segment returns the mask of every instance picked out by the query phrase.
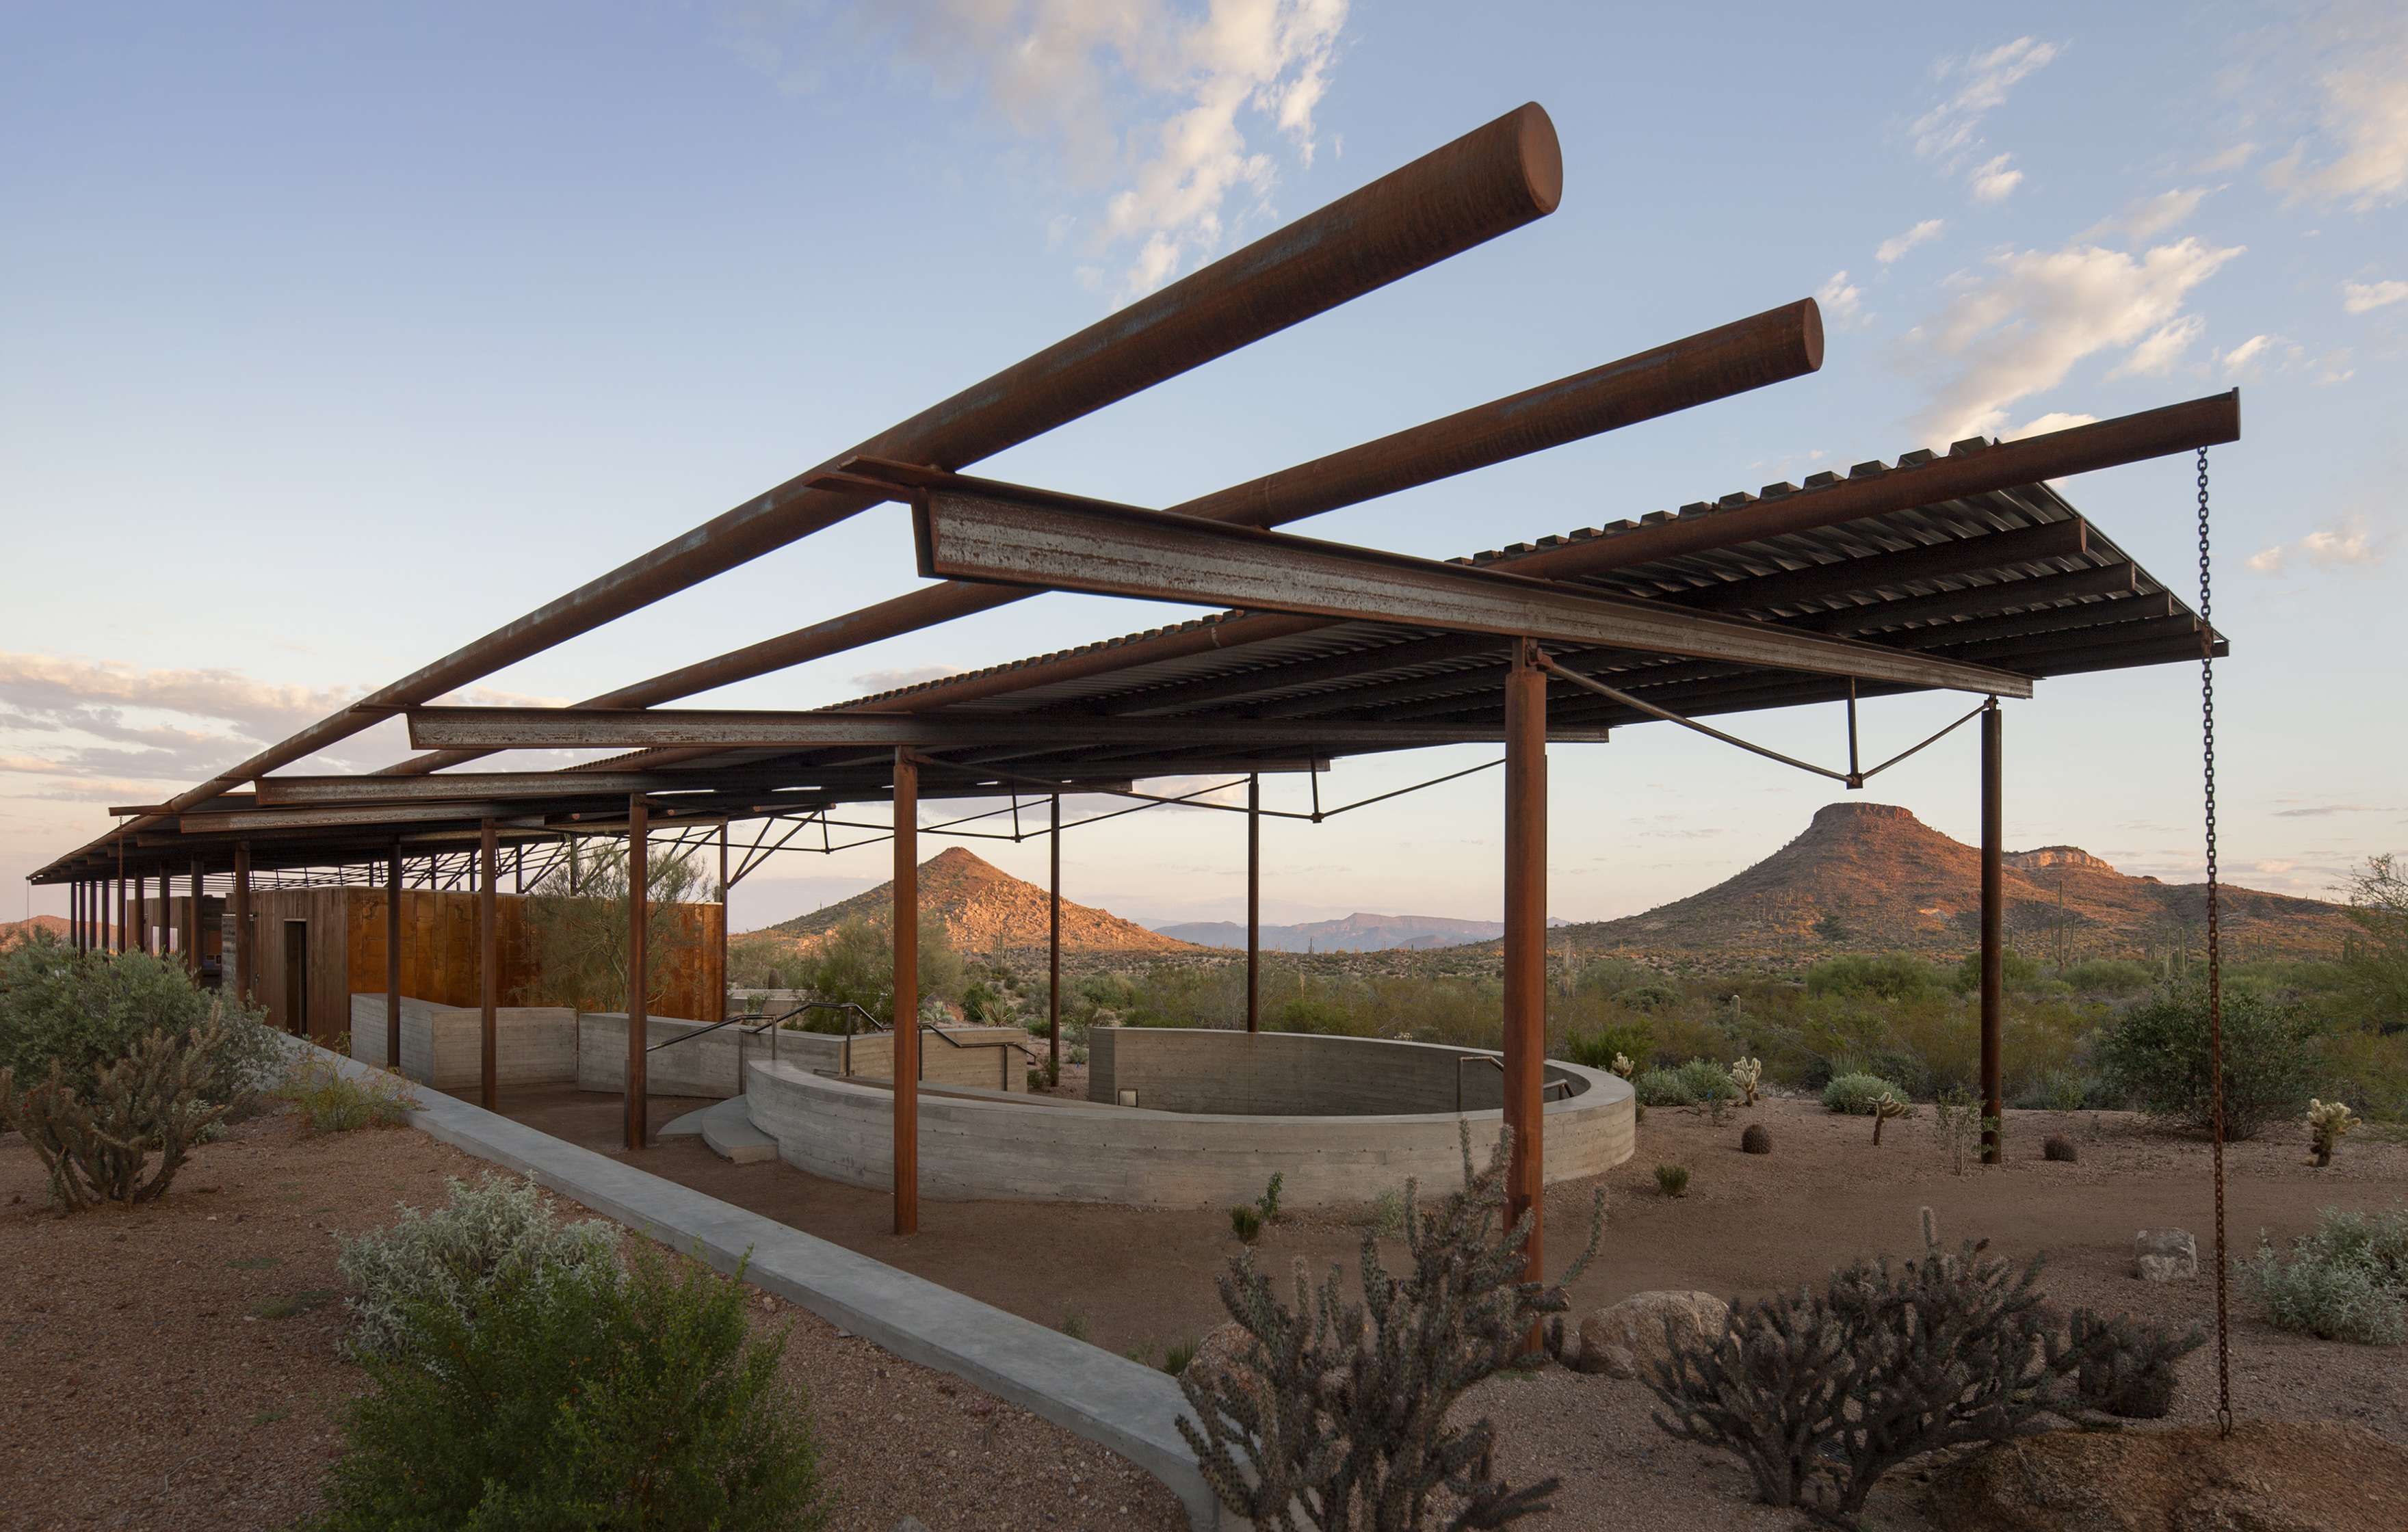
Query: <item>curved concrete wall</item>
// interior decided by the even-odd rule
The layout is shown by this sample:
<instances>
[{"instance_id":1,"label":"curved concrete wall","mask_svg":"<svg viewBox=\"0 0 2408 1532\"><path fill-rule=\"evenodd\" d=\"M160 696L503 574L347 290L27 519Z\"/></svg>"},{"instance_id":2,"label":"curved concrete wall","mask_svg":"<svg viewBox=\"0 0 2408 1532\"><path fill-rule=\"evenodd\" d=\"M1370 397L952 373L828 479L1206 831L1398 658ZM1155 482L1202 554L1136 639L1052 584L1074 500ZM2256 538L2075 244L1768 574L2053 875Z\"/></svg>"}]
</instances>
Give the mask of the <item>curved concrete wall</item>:
<instances>
[{"instance_id":1,"label":"curved concrete wall","mask_svg":"<svg viewBox=\"0 0 2408 1532\"><path fill-rule=\"evenodd\" d=\"M1137 1106L1172 1112L1284 1116L1344 1116L1448 1113L1502 1108L1502 1072L1494 1051L1363 1038L1201 1029L1098 1027L1090 1030L1089 1099L1117 1105L1134 1089ZM1550 1064L1547 1080L1563 1081L1576 1095L1586 1087L1562 1066Z\"/></svg>"},{"instance_id":2,"label":"curved concrete wall","mask_svg":"<svg viewBox=\"0 0 2408 1532\"><path fill-rule=\"evenodd\" d=\"M1437 1191L1460 1184L1459 1122L1469 1122L1476 1155L1490 1152L1502 1123L1499 1110L1281 1114L1172 1111L1036 1097L1016 1101L995 1096L922 1095L921 1101L921 1193L935 1199L1067 1200L1158 1207L1217 1206L1254 1199L1274 1172L1283 1176L1283 1199L1297 1207L1359 1205L1412 1178ZM787 1164L849 1184L882 1189L892 1185L891 1101L886 1089L817 1076L789 1062L771 1066L756 1055L748 1065L747 1109L753 1124L775 1138ZM1544 1120L1545 1170L1549 1182L1597 1175L1632 1153L1633 1099L1627 1083L1600 1072L1551 1061L1546 1075L1570 1086L1571 1095L1547 1104ZM1215 1033L1228 1059L1250 1047L1260 1063L1297 1043L1330 1093L1348 1071L1444 1078L1450 1104L1455 1056L1469 1052L1418 1044L1270 1034ZM1495 1077L1495 1068L1476 1064L1466 1068L1467 1092L1474 1069ZM1414 1059L1379 1050L1414 1050L1430 1056ZM1156 1040L1178 1034L1146 1028Z\"/></svg>"}]
</instances>

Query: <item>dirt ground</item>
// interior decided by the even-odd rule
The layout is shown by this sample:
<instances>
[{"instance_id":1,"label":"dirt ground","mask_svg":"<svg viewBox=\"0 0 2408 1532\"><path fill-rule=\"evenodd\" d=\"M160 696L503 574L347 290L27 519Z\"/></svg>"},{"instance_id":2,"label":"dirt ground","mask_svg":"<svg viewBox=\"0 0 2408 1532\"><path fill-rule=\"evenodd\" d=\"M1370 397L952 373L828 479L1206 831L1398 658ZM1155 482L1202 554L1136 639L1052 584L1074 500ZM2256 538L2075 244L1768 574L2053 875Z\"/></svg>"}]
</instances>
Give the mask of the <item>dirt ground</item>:
<instances>
[{"instance_id":1,"label":"dirt ground","mask_svg":"<svg viewBox=\"0 0 2408 1532\"><path fill-rule=\"evenodd\" d=\"M241 1124L225 1140L202 1147L164 1200L130 1213L104 1210L62 1219L44 1210L40 1165L12 1134L0 1138L0 1528L258 1529L281 1528L318 1506L321 1477L337 1449L336 1412L365 1382L336 1349L345 1324L334 1237L391 1223L398 1205L440 1202L447 1176L471 1178L493 1167L406 1128L302 1139L280 1116ZM807 1391L843 1532L888 1532L908 1513L937 1532L1184 1527L1169 1492L1129 1463L940 1373L908 1363L765 1295L755 1295L756 1328L791 1327L785 1372Z\"/></svg>"},{"instance_id":2,"label":"dirt ground","mask_svg":"<svg viewBox=\"0 0 2408 1532\"><path fill-rule=\"evenodd\" d=\"M1956 1173L1933 1133L1929 1111L1888 1126L1877 1150L1867 1120L1831 1116L1812 1099L1774 1097L1714 1122L1701 1110L1651 1110L1632 1160L1605 1176L1607 1220L1598 1260L1574 1291L1575 1314L1645 1289L1691 1288L1743 1296L1814 1280L1860 1254L1912 1253L1919 1247L1919 1209L1933 1208L1944 1241L1985 1238L2002 1255L2048 1257L2043 1285L2053 1303L2213 1327L2213 1199L2206 1145L2157 1131L2128 1113L2009 1112L2007 1164ZM645 1167L1044 1324L1080 1323L1094 1344L1149 1358L1223 1322L1211 1281L1237 1248L1225 1210L1139 1210L1079 1205L923 1202L921 1233L906 1240L891 1235L887 1196L814 1178L780 1164L731 1166L689 1138L648 1149ZM1563 1477L1557 1525L1684 1529L1797 1525L1795 1518L1747 1504L1748 1485L1734 1461L1665 1438L1649 1421L1653 1399L1641 1384L1557 1370L1485 1386L1470 1402L1499 1424L1508 1472ZM2237 1411L2258 1419L2349 1421L2408 1443L2408 1377L2397 1350L2326 1343L2272 1329L2235 1291L2232 1379ZM2408 1203L2408 1146L2358 1134L2327 1170L2309 1167L2300 1134L2287 1130L2228 1149L2228 1229L2236 1254L2308 1231L2323 1206L2374 1210ZM1298 1214L1268 1229L1256 1248L1265 1267L1353 1262L1363 1231L1358 1217ZM505 1111L558 1135L613 1153L617 1101L560 1089L504 1097ZM2144 1284L2130 1274L2133 1234L2166 1225L2191 1229L2202 1249L2202 1277L2187 1283ZM1549 1265L1567 1262L1585 1238L1596 1181L1549 1188ZM2213 1419L2214 1377L2212 1348L2186 1358L2173 1424ZM1869 1526L1921 1529L1930 1525L1914 1503L1921 1476L1903 1473L1877 1497ZM1656 1191L1654 1167L1666 1162L1692 1170L1688 1195L1676 1200ZM1761 1120L1773 1137L1770 1155L1742 1154L1740 1132ZM2054 1133L2076 1144L2078 1163L2045 1162L2041 1146ZM695 1103L654 1101L656 1125Z\"/></svg>"}]
</instances>

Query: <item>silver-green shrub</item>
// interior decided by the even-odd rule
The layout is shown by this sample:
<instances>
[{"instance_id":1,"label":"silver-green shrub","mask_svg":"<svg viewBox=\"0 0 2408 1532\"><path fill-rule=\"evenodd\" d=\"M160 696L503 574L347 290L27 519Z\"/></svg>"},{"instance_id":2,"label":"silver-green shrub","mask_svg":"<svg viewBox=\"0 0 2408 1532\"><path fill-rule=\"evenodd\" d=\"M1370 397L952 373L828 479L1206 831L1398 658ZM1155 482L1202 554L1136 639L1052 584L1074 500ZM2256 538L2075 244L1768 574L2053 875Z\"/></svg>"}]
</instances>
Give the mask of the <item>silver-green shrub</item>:
<instances>
[{"instance_id":1,"label":"silver-green shrub","mask_svg":"<svg viewBox=\"0 0 2408 1532\"><path fill-rule=\"evenodd\" d=\"M1698 1106L1736 1100L1741 1093L1725 1067L1711 1060L1697 1057L1675 1068L1657 1068L1641 1071L1632 1083L1641 1105L1674 1107Z\"/></svg>"},{"instance_id":2,"label":"silver-green shrub","mask_svg":"<svg viewBox=\"0 0 2408 1532\"><path fill-rule=\"evenodd\" d=\"M406 1341L412 1309L431 1305L465 1317L476 1310L481 1295L503 1278L523 1276L537 1281L603 1275L616 1281L618 1231L606 1221L591 1220L566 1225L553 1223L532 1179L514 1180L487 1173L473 1185L449 1178L446 1205L430 1212L406 1207L394 1226L341 1240L337 1268L353 1292L348 1302L356 1321L347 1345L355 1356L394 1356Z\"/></svg>"},{"instance_id":3,"label":"silver-green shrub","mask_svg":"<svg viewBox=\"0 0 2408 1532\"><path fill-rule=\"evenodd\" d=\"M2287 1256L2262 1238L2256 1257L2234 1263L2274 1325L2324 1339L2363 1344L2393 1345L2408 1341L2408 1208L2372 1215L2326 1208L2315 1231L2293 1241Z\"/></svg>"},{"instance_id":4,"label":"silver-green shrub","mask_svg":"<svg viewBox=\"0 0 2408 1532\"><path fill-rule=\"evenodd\" d=\"M1825 1087L1821 1099L1828 1111L1855 1115L1873 1115L1875 1103L1886 1095L1904 1101L1910 1094L1893 1081L1872 1074L1854 1072L1836 1076Z\"/></svg>"}]
</instances>

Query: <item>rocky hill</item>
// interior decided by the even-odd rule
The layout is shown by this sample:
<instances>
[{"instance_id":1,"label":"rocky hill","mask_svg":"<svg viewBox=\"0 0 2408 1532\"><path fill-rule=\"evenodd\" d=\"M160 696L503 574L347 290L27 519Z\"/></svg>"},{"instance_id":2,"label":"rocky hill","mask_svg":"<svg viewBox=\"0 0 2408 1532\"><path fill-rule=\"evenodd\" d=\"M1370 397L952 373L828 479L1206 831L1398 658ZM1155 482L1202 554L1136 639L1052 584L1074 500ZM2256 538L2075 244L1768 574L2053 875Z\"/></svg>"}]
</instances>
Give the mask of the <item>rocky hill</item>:
<instances>
[{"instance_id":1,"label":"rocky hill","mask_svg":"<svg viewBox=\"0 0 2408 1532\"><path fill-rule=\"evenodd\" d=\"M1502 932L1501 922L1429 916L1395 915L1357 912L1342 918L1283 925L1263 924L1258 937L1262 950L1283 952L1350 952L1439 948L1496 939ZM1183 923L1156 927L1160 934L1211 948L1243 948L1247 930L1241 922L1215 921Z\"/></svg>"},{"instance_id":2,"label":"rocky hill","mask_svg":"<svg viewBox=\"0 0 2408 1532\"><path fill-rule=\"evenodd\" d=\"M1977 938L1979 900L1979 851L1928 827L1902 807L1842 801L1821 809L1804 832L1773 854L1720 884L1637 916L1565 927L1552 939L1582 949L1709 952L1731 956L1796 954L1813 950L1966 952ZM2174 947L2194 948L2204 938L2204 884L2167 884L2152 877L2129 877L2076 847L2054 846L2003 856L2004 924L2014 948L2036 957L2151 956ZM2352 928L2339 905L2227 886L2219 901L2228 953L2250 957L2332 953Z\"/></svg>"},{"instance_id":3,"label":"rocky hill","mask_svg":"<svg viewBox=\"0 0 2408 1532\"><path fill-rule=\"evenodd\" d=\"M15 922L0 922L0 948L5 948L38 930L64 940L71 930L68 921L61 917L44 914Z\"/></svg>"},{"instance_id":4,"label":"rocky hill","mask_svg":"<svg viewBox=\"0 0 2408 1532\"><path fill-rule=\"evenodd\" d=\"M1050 896L1047 890L1004 873L968 850L954 846L921 864L918 874L921 909L941 919L956 950L968 952L1045 947L1048 941ZM1066 952L1187 952L1194 945L1153 931L1105 910L1063 900L1061 942ZM766 928L809 944L851 918L883 923L891 915L893 895L891 881L807 915Z\"/></svg>"}]
</instances>

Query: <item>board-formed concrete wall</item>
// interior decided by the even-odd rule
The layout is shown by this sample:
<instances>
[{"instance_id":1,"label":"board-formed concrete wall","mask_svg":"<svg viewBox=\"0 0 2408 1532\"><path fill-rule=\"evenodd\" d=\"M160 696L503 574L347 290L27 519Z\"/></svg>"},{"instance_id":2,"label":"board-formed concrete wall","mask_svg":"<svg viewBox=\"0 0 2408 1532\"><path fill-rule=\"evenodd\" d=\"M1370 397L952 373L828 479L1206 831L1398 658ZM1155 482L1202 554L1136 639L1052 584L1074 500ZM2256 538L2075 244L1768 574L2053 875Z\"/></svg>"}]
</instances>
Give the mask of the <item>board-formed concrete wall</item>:
<instances>
[{"instance_id":1,"label":"board-formed concrete wall","mask_svg":"<svg viewBox=\"0 0 2408 1532\"><path fill-rule=\"evenodd\" d=\"M1502 1124L1499 1110L1298 1115L1182 1112L1096 1104L929 1095L921 1098L921 1193L934 1199L1068 1200L1161 1207L1221 1206L1258 1197L1272 1173L1283 1176L1283 1199L1297 1207L1359 1205L1411 1178L1440 1191L1460 1183L1459 1124L1469 1124L1475 1155L1491 1152ZM750 1120L778 1141L782 1159L799 1168L850 1184L883 1189L892 1184L891 1101L887 1090L819 1076L782 1059L774 1067L757 1054L747 1068ZM1573 1094L1547 1104L1543 1127L1546 1180L1554 1182L1598 1174L1632 1153L1633 1097L1627 1082L1598 1071L1550 1062L1547 1078L1563 1081ZM1446 1062L1393 1065L1400 1076L1437 1067L1452 1073L1454 1050L1429 1049ZM1305 1037L1306 1050L1367 1040Z\"/></svg>"},{"instance_id":2,"label":"board-formed concrete wall","mask_svg":"<svg viewBox=\"0 0 2408 1532\"><path fill-rule=\"evenodd\" d=\"M749 1049L767 1054L766 1040L749 1040L742 1027L727 1026L700 1038L649 1053L645 1076L651 1095L726 1098L741 1090L741 1062ZM580 1090L613 1093L624 1090L628 1021L624 1013L584 1012L578 1017L580 1037L574 1080ZM647 1017L646 1038L654 1046L691 1035L710 1024L663 1016Z\"/></svg>"},{"instance_id":3,"label":"board-formed concrete wall","mask_svg":"<svg viewBox=\"0 0 2408 1532\"><path fill-rule=\"evenodd\" d=\"M404 995L401 1002L401 1072L409 1080L440 1091L478 1086L481 1077L481 1009L448 1007ZM499 1084L515 1085L568 1081L577 1075L578 1019L568 1008L508 1007L496 1011L496 1069ZM386 1057L387 1002L385 995L354 993L351 997L351 1057L380 1067Z\"/></svg>"},{"instance_id":4,"label":"board-formed concrete wall","mask_svg":"<svg viewBox=\"0 0 2408 1532\"><path fill-rule=\"evenodd\" d=\"M1373 1038L1204 1029L1096 1027L1089 1030L1089 1097L1096 1101L1119 1105L1132 1089L1139 1107L1176 1112L1258 1115L1342 1116L1446 1112L1500 1109L1502 1101L1501 1056L1491 1051Z\"/></svg>"}]
</instances>

